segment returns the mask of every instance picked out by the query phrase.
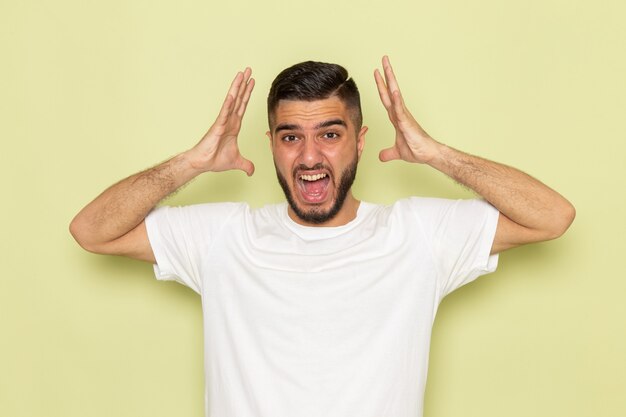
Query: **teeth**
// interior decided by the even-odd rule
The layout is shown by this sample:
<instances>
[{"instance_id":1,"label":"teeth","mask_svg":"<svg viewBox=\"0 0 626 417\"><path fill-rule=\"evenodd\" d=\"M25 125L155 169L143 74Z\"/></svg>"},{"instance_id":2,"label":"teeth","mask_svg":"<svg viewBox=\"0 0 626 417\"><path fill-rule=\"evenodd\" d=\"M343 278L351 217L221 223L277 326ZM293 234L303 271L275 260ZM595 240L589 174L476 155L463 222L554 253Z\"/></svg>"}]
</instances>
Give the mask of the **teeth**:
<instances>
[{"instance_id":1,"label":"teeth","mask_svg":"<svg viewBox=\"0 0 626 417\"><path fill-rule=\"evenodd\" d=\"M307 181L316 181L320 179L324 178L328 175L325 173L321 173L323 174L309 175L302 175L301 174L300 179Z\"/></svg>"}]
</instances>

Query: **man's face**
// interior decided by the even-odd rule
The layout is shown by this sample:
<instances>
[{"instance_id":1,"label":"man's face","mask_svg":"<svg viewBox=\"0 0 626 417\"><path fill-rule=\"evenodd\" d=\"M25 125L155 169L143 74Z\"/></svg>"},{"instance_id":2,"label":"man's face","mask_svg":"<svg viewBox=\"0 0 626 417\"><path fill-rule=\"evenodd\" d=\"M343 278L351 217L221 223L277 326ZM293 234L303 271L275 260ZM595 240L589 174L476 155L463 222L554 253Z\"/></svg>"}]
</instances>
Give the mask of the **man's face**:
<instances>
[{"instance_id":1,"label":"man's face","mask_svg":"<svg viewBox=\"0 0 626 417\"><path fill-rule=\"evenodd\" d=\"M356 208L350 189L356 173L356 167L362 152L366 127L357 132L352 120L350 112L339 98L332 97L327 99L312 101L281 100L274 113L272 131L267 133L270 138L277 175L290 206L290 216L300 223L332 226L344 224L351 220L350 210Z\"/></svg>"}]
</instances>

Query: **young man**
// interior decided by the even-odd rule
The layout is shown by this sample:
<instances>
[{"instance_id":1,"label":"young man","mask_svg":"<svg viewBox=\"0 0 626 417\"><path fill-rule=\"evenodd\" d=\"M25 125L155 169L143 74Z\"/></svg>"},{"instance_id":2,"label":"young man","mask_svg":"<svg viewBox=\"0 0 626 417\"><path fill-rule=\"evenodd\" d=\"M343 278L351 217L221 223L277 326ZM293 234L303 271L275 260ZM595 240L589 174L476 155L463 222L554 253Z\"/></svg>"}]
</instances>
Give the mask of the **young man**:
<instances>
[{"instance_id":1,"label":"young man","mask_svg":"<svg viewBox=\"0 0 626 417\"><path fill-rule=\"evenodd\" d=\"M426 198L407 198L388 207L359 201L350 191L368 128L363 127L358 89L345 70L337 65L307 61L284 70L273 83L268 98L269 137L278 178L288 202L252 210L244 203L223 203L153 209L158 202L200 173L240 169L252 176L255 167L239 153L237 138L254 82L250 69L236 75L215 123L196 146L164 163L115 184L86 206L71 223L71 232L84 249L97 253L122 255L154 263L157 278L178 280L202 296L205 334L206 415L216 417L413 417L421 415L432 323L441 298L458 287L496 268L498 252L523 244L557 238L570 226L575 214L573 206L555 191L516 169L466 154L437 142L422 129L405 106L389 60L385 56L382 71L374 74L381 100L396 131L395 145L380 152L381 161L398 160L427 164L476 191L483 199L460 201Z\"/></svg>"}]
</instances>

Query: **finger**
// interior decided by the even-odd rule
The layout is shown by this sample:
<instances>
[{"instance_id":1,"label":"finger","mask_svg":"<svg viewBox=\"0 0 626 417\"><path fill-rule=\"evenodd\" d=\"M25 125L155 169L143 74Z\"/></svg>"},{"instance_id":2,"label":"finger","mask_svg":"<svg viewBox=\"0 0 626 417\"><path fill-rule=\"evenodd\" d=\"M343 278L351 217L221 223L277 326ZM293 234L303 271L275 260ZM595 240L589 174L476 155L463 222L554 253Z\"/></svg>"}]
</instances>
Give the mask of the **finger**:
<instances>
[{"instance_id":1,"label":"finger","mask_svg":"<svg viewBox=\"0 0 626 417\"><path fill-rule=\"evenodd\" d=\"M231 113L234 108L235 99L232 95L228 94L227 95L223 103L219 113L216 119L215 124L219 124L221 125L226 124Z\"/></svg>"},{"instance_id":2,"label":"finger","mask_svg":"<svg viewBox=\"0 0 626 417\"><path fill-rule=\"evenodd\" d=\"M231 83L225 99L223 103L215 123L225 124L228 118L235 107L234 105L236 100L237 92L241 83L243 78L243 74L239 71Z\"/></svg>"},{"instance_id":3,"label":"finger","mask_svg":"<svg viewBox=\"0 0 626 417\"><path fill-rule=\"evenodd\" d=\"M250 67L246 67L244 71L244 81L247 82L249 80L252 73L252 69Z\"/></svg>"},{"instance_id":4,"label":"finger","mask_svg":"<svg viewBox=\"0 0 626 417\"><path fill-rule=\"evenodd\" d=\"M404 120L406 115L406 109L403 99L399 90L395 90L397 91L393 91L391 95L392 97L393 110L398 120Z\"/></svg>"},{"instance_id":5,"label":"finger","mask_svg":"<svg viewBox=\"0 0 626 417\"><path fill-rule=\"evenodd\" d=\"M252 78L250 78L247 85L243 95L241 103L238 110L237 111L238 116L241 118L245 113L250 97L255 85L255 80Z\"/></svg>"},{"instance_id":6,"label":"finger","mask_svg":"<svg viewBox=\"0 0 626 417\"><path fill-rule=\"evenodd\" d=\"M390 100L388 89L383 79L383 78L378 69L375 69L374 75L379 95L384 107L389 110L391 103L391 98Z\"/></svg>"},{"instance_id":7,"label":"finger","mask_svg":"<svg viewBox=\"0 0 626 417\"><path fill-rule=\"evenodd\" d=\"M388 56L385 55L383 58L383 68L387 85L391 94L395 91L399 91L399 88L395 74L389 60Z\"/></svg>"},{"instance_id":8,"label":"finger","mask_svg":"<svg viewBox=\"0 0 626 417\"><path fill-rule=\"evenodd\" d=\"M236 94L235 108L237 112L239 108L248 85L249 80L252 72L250 68L246 67L243 73L242 80L238 87Z\"/></svg>"},{"instance_id":9,"label":"finger","mask_svg":"<svg viewBox=\"0 0 626 417\"><path fill-rule=\"evenodd\" d=\"M388 162L388 161L400 159L400 155L396 147L390 147L392 148L387 148L380 151L379 154L379 159L383 162Z\"/></svg>"},{"instance_id":10,"label":"finger","mask_svg":"<svg viewBox=\"0 0 626 417\"><path fill-rule=\"evenodd\" d=\"M249 176L253 175L253 174L255 170L254 164L249 160L243 157L240 157L238 162L237 165L237 169L239 169L245 172Z\"/></svg>"},{"instance_id":11,"label":"finger","mask_svg":"<svg viewBox=\"0 0 626 417\"><path fill-rule=\"evenodd\" d=\"M237 72L237 73L230 86L228 91L228 95L232 96L235 100L236 99L242 82L243 82L244 74L241 72Z\"/></svg>"}]
</instances>

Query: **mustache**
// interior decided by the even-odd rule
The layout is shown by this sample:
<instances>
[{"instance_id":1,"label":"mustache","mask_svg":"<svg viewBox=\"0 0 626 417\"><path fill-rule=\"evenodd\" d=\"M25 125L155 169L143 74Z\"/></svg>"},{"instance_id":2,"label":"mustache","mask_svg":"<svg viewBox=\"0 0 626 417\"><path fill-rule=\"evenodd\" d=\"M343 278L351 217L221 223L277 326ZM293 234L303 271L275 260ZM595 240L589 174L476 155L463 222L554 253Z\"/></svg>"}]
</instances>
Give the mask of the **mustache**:
<instances>
[{"instance_id":1,"label":"mustache","mask_svg":"<svg viewBox=\"0 0 626 417\"><path fill-rule=\"evenodd\" d=\"M301 164L295 167L293 171L293 176L295 177L296 176L298 172L304 171L319 170L327 170L328 172L332 172L332 170L327 166L322 163L318 163L311 167L309 167L305 164Z\"/></svg>"}]
</instances>

